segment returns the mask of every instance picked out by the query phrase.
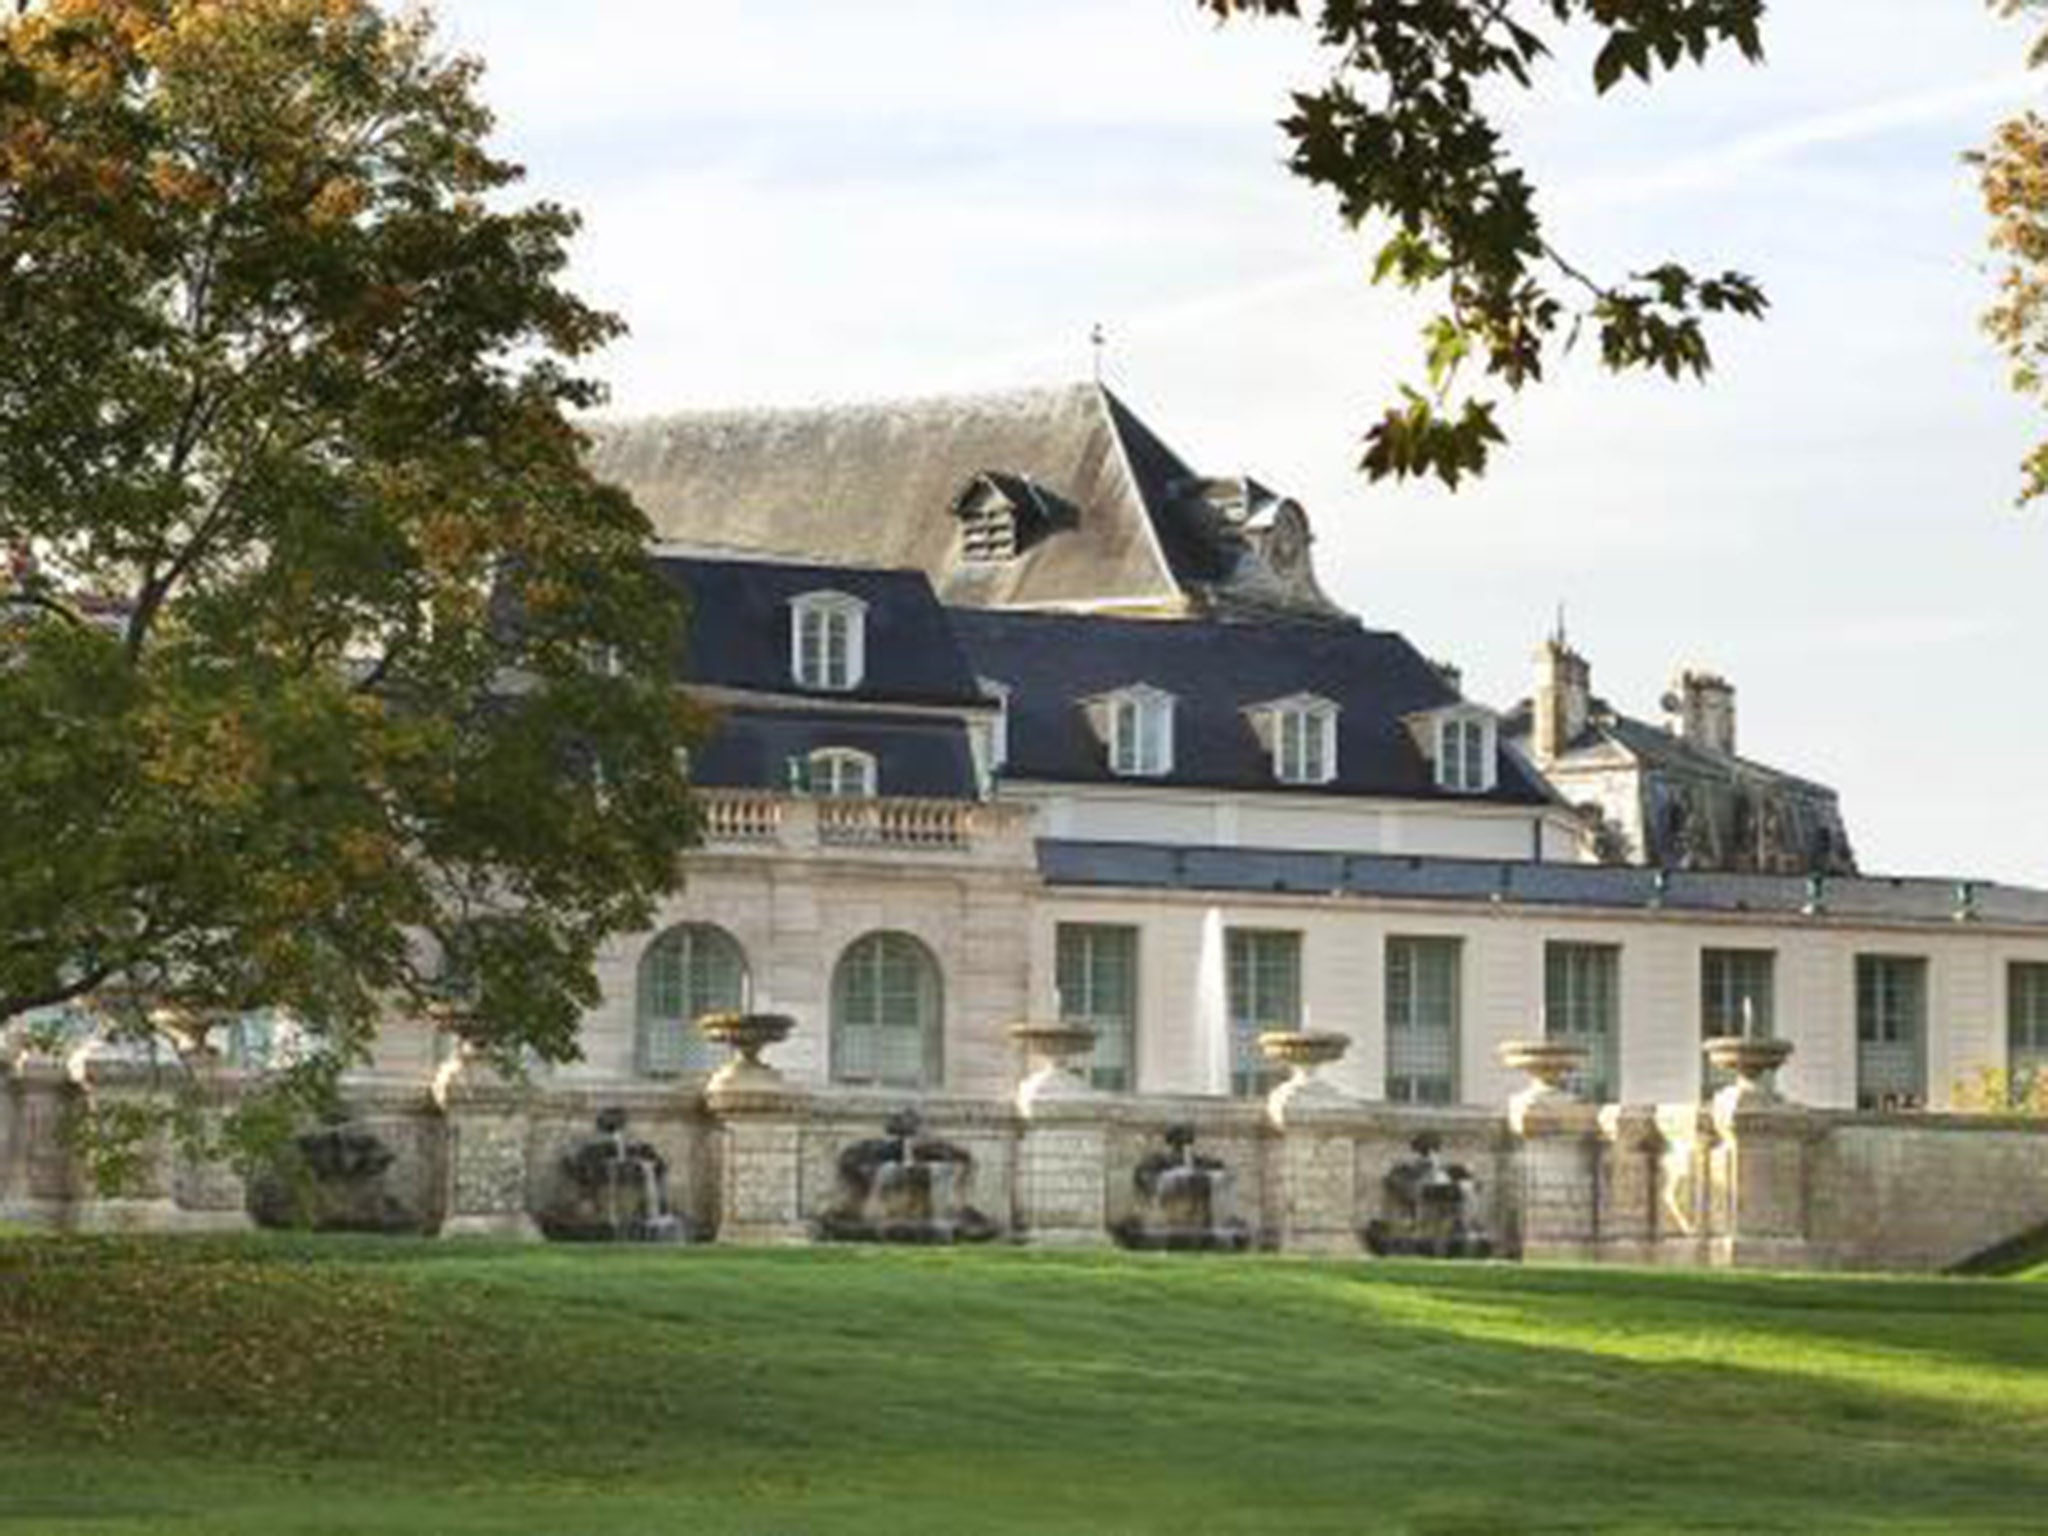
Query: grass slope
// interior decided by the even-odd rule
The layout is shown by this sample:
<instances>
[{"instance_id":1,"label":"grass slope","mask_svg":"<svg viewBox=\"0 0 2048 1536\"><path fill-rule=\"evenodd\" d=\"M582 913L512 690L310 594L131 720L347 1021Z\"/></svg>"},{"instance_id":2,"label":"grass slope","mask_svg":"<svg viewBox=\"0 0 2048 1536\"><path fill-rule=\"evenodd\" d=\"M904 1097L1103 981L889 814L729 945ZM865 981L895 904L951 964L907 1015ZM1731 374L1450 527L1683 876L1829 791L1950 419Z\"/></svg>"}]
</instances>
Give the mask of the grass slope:
<instances>
[{"instance_id":1,"label":"grass slope","mask_svg":"<svg viewBox=\"0 0 2048 1536\"><path fill-rule=\"evenodd\" d=\"M513 1250L368 1242L100 1242L0 1241L0 1531L40 1536L376 1533L657 1533L1362 1532L2039 1532L2048 1516L2048 1288L1987 1282L1920 1282L993 1252Z\"/></svg>"}]
</instances>

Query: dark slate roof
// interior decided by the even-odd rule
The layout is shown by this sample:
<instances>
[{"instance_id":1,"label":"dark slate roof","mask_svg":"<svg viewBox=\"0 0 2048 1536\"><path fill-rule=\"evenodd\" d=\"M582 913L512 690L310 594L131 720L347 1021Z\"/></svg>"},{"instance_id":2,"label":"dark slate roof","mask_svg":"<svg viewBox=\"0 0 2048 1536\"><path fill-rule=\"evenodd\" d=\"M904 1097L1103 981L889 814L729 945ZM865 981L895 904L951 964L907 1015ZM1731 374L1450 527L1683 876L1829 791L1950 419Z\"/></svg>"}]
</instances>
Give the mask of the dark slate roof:
<instances>
[{"instance_id":1,"label":"dark slate roof","mask_svg":"<svg viewBox=\"0 0 2048 1536\"><path fill-rule=\"evenodd\" d=\"M1436 788L1431 769L1410 735L1402 716L1458 701L1438 672L1400 636L1350 625L1292 622L1153 621L1077 615L1002 613L954 609L951 618L976 674L1010 687L1006 779L1131 783L1110 773L1104 748L1087 721L1083 700L1140 682L1176 695L1174 771L1163 783L1182 786L1545 805L1553 798L1517 756L1501 754L1497 789L1484 796L1454 795ZM1253 733L1245 709L1302 693L1314 693L1339 704L1337 780L1326 786L1286 786L1274 780L1269 752Z\"/></svg>"},{"instance_id":2,"label":"dark slate roof","mask_svg":"<svg viewBox=\"0 0 2048 1536\"><path fill-rule=\"evenodd\" d=\"M1738 768L1746 778L1773 781L1791 792L1833 797L1835 792L1829 787L1752 759L1708 751L1659 725L1620 713L1601 698L1590 702L1588 725L1567 747L1568 752L1592 749L1610 741L1634 755L1645 766L1675 768L1698 777L1725 777ZM1522 699L1502 719L1502 730L1510 739L1525 741L1533 734L1533 707L1530 700Z\"/></svg>"},{"instance_id":3,"label":"dark slate roof","mask_svg":"<svg viewBox=\"0 0 2048 1536\"><path fill-rule=\"evenodd\" d=\"M1670 872L1660 886L1657 871L1597 865L1044 840L1038 843L1039 872L1051 886L1356 895L1490 904L1498 900L1527 905L1789 916L1804 915L1815 891L1804 878L1711 872ZM2048 891L1992 883L1920 878L1852 877L1826 879L1819 888L1821 912L1831 918L1956 926L1965 899L1976 922L2048 928Z\"/></svg>"},{"instance_id":4,"label":"dark slate roof","mask_svg":"<svg viewBox=\"0 0 2048 1536\"><path fill-rule=\"evenodd\" d=\"M965 727L960 721L934 717L835 713L829 710L754 710L735 708L717 714L711 736L692 757L692 781L703 787L781 789L789 785L788 761L825 748L847 748L866 753L876 759L876 790L882 796L978 799L978 782Z\"/></svg>"},{"instance_id":5,"label":"dark slate roof","mask_svg":"<svg viewBox=\"0 0 2048 1536\"><path fill-rule=\"evenodd\" d=\"M921 572L832 566L660 556L655 561L660 572L687 596L690 623L680 675L689 682L828 700L959 706L978 704L983 698L943 610ZM867 604L864 676L860 687L849 692L809 692L799 689L791 674L791 601L805 593L828 589L857 597Z\"/></svg>"},{"instance_id":6,"label":"dark slate roof","mask_svg":"<svg viewBox=\"0 0 2048 1536\"><path fill-rule=\"evenodd\" d=\"M1134 454L1124 438L1134 419L1099 385L814 408L703 412L602 425L593 431L592 469L633 494L661 541L703 550L923 569L950 603L1046 604L1107 597L1148 605L1173 605L1182 595L1153 520L1168 516L1167 478L1189 471L1147 432ZM1072 527L1042 539L1016 560L983 566L961 561L953 507L975 477L992 472L1028 478L1077 510Z\"/></svg>"},{"instance_id":7,"label":"dark slate roof","mask_svg":"<svg viewBox=\"0 0 2048 1536\"><path fill-rule=\"evenodd\" d=\"M1649 767L1674 767L1697 776L1726 775L1732 766L1740 769L1747 777L1767 779L1793 792L1832 797L1835 791L1816 782L1746 758L1712 752L1686 740L1671 731L1644 721L1616 714L1595 724Z\"/></svg>"}]
</instances>

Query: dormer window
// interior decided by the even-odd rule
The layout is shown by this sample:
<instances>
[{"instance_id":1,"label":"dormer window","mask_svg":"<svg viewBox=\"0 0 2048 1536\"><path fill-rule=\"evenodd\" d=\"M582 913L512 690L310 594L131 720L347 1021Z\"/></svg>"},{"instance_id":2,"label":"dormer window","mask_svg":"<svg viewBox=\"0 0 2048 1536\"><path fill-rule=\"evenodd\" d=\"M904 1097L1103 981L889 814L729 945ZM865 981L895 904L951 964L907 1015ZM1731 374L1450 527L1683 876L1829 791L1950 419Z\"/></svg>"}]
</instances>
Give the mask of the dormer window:
<instances>
[{"instance_id":1,"label":"dormer window","mask_svg":"<svg viewBox=\"0 0 2048 1536\"><path fill-rule=\"evenodd\" d=\"M1496 746L1494 721L1491 716L1478 713L1453 713L1440 718L1437 729L1436 778L1440 788L1460 793L1484 793L1495 787Z\"/></svg>"},{"instance_id":2,"label":"dormer window","mask_svg":"<svg viewBox=\"0 0 2048 1536\"><path fill-rule=\"evenodd\" d=\"M1115 774L1126 777L1162 777L1171 773L1173 765L1173 726L1175 701L1172 694L1141 684L1105 696L1101 702L1105 710L1110 766Z\"/></svg>"},{"instance_id":3,"label":"dormer window","mask_svg":"<svg viewBox=\"0 0 2048 1536\"><path fill-rule=\"evenodd\" d=\"M1015 558L1049 532L1072 521L1068 509L1055 494L1026 477L1006 472L986 471L973 477L954 500L953 512L960 525L960 558L968 564L998 564Z\"/></svg>"},{"instance_id":4,"label":"dormer window","mask_svg":"<svg viewBox=\"0 0 2048 1536\"><path fill-rule=\"evenodd\" d=\"M802 688L840 692L858 689L864 676L864 636L866 604L856 597L833 591L820 591L802 595L792 602L791 667L795 681Z\"/></svg>"},{"instance_id":5,"label":"dormer window","mask_svg":"<svg viewBox=\"0 0 2048 1536\"><path fill-rule=\"evenodd\" d=\"M1281 783L1303 785L1329 784L1337 775L1337 705L1321 697L1305 694L1260 705L1249 711L1254 729L1271 755L1274 777Z\"/></svg>"},{"instance_id":6,"label":"dormer window","mask_svg":"<svg viewBox=\"0 0 2048 1536\"><path fill-rule=\"evenodd\" d=\"M828 748L813 752L808 759L808 784L811 795L826 798L874 798L876 791L876 760L867 753L845 748Z\"/></svg>"}]
</instances>

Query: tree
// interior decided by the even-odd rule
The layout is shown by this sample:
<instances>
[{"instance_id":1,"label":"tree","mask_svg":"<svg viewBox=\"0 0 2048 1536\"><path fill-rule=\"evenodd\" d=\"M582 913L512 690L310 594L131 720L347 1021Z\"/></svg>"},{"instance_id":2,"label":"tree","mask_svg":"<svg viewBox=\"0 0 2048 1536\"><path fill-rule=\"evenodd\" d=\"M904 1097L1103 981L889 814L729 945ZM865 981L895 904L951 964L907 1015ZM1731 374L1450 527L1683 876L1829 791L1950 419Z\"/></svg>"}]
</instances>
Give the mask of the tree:
<instances>
[{"instance_id":1,"label":"tree","mask_svg":"<svg viewBox=\"0 0 2048 1536\"><path fill-rule=\"evenodd\" d=\"M1632 75L1641 83L1726 46L1757 62L1765 0L1319 0L1316 24L1322 42L1338 55L1333 76L1320 91L1298 93L1283 127L1293 144L1292 171L1336 195L1341 216L1353 227L1376 223L1387 231L1372 266L1372 280L1441 293L1444 307L1423 329L1427 389L1409 387L1367 435L1363 467L1373 479L1435 474L1450 486L1485 469L1492 446L1504 442L1494 400L1453 394L1467 364L1514 391L1540 378L1553 350L1571 346L1590 325L1604 366L1703 378L1713 363L1703 321L1714 314L1760 317L1767 303L1755 281L1735 270L1703 277L1670 259L1619 279L1595 278L1569 259L1545 232L1535 206L1535 188L1514 163L1479 94L1491 86L1530 88L1550 49L1541 30L1583 21L1604 34L1591 71L1602 94ZM1198 0L1215 15L1302 16L1303 0Z\"/></svg>"},{"instance_id":2,"label":"tree","mask_svg":"<svg viewBox=\"0 0 2048 1536\"><path fill-rule=\"evenodd\" d=\"M1997 300L1984 316L1985 330L2011 363L2011 385L2022 395L2048 400L2048 121L2031 109L2001 123L1987 149L1971 157L1978 170L1982 195L1992 222L1989 246L2002 259ZM2048 492L2048 440L2036 445L2022 461L2022 485L2018 499L2023 505ZM1989 0L1994 11L2006 18L2048 10L2042 0ZM2048 63L2048 32L2037 38L2027 57L2031 68Z\"/></svg>"},{"instance_id":3,"label":"tree","mask_svg":"<svg viewBox=\"0 0 2048 1536\"><path fill-rule=\"evenodd\" d=\"M490 155L476 63L440 53L428 18L390 19L368 0L18 0L0 20L0 551L12 551L0 644L0 1023L67 1000L119 998L130 1028L206 1022L260 1004L290 1010L328 1073L361 1056L381 1017L438 1003L471 1042L501 1057L571 1057L603 936L646 923L692 829L678 763L690 723L671 683L678 605L644 557L648 527L628 498L590 478L568 413L601 397L573 367L620 329L560 286L573 215L508 199L521 170Z\"/></svg>"}]
</instances>

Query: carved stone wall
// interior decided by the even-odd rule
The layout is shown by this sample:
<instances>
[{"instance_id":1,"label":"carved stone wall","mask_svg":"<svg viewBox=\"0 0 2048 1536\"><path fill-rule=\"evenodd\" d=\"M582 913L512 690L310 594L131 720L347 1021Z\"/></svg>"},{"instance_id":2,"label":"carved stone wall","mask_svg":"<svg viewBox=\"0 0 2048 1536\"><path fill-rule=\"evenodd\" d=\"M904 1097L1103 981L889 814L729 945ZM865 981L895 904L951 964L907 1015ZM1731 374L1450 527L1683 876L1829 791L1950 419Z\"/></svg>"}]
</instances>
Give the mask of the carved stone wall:
<instances>
[{"instance_id":1,"label":"carved stone wall","mask_svg":"<svg viewBox=\"0 0 2048 1536\"><path fill-rule=\"evenodd\" d=\"M1938 1114L1864 1115L1770 1103L1602 1107L1556 1100L1504 1113L1384 1105L1336 1096L1290 1117L1277 1106L1225 1099L1088 1095L1021 1110L1012 1098L797 1089L730 1096L645 1087L626 1093L494 1084L448 1094L439 1106L423 1090L366 1084L350 1109L393 1152L387 1192L444 1235L526 1233L549 1195L563 1151L588 1134L598 1110L617 1100L669 1166L671 1207L720 1242L809 1242L841 1197L837 1159L907 1106L922 1112L923 1135L946 1142L971 1160L958 1193L1010 1241L1099 1244L1138 1208L1135 1173L1177 1124L1193 1128L1196 1150L1228 1175L1222 1219L1242 1220L1254 1247L1362 1258L1365 1225L1392 1214L1389 1176L1429 1131L1442 1161L1478 1181L1474 1212L1498 1253L1516 1258L1679 1265L1936 1270L2048 1222L2048 1121ZM242 1189L232 1173L157 1147L141 1193L107 1199L86 1185L60 1130L74 1088L56 1070L17 1068L0 1090L0 1218L55 1227L183 1229L240 1225Z\"/></svg>"}]
</instances>

